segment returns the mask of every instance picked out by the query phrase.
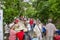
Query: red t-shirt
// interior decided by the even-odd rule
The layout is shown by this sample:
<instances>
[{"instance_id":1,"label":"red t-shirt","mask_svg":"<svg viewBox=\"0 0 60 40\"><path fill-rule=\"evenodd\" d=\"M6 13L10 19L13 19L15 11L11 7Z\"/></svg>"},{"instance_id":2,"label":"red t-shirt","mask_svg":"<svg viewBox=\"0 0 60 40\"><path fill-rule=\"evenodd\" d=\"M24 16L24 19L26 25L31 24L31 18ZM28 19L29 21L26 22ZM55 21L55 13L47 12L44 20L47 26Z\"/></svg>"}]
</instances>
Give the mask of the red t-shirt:
<instances>
[{"instance_id":1,"label":"red t-shirt","mask_svg":"<svg viewBox=\"0 0 60 40\"><path fill-rule=\"evenodd\" d=\"M31 26L34 22L34 20L30 20L29 24L30 23Z\"/></svg>"},{"instance_id":2,"label":"red t-shirt","mask_svg":"<svg viewBox=\"0 0 60 40\"><path fill-rule=\"evenodd\" d=\"M19 40L23 40L24 36L24 32L22 30L20 33L19 31L16 35Z\"/></svg>"}]
</instances>

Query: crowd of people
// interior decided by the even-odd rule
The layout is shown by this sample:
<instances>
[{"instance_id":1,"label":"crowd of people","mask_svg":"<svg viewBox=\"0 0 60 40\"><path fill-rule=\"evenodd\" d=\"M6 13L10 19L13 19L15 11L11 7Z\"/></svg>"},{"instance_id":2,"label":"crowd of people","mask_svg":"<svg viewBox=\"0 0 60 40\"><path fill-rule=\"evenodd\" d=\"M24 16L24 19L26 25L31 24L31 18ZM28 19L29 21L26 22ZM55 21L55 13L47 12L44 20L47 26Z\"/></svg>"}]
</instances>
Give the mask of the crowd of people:
<instances>
[{"instance_id":1,"label":"crowd of people","mask_svg":"<svg viewBox=\"0 0 60 40\"><path fill-rule=\"evenodd\" d=\"M42 23L39 19L29 18L27 18L22 16L18 18L16 18L14 19L12 23L11 23L7 26L6 24L5 28L7 29L8 26L9 30L7 30L9 32L6 32L8 39L6 40L53 40L54 34L56 30L56 28L54 24L52 23L52 19L48 19L48 23L46 24Z\"/></svg>"}]
</instances>

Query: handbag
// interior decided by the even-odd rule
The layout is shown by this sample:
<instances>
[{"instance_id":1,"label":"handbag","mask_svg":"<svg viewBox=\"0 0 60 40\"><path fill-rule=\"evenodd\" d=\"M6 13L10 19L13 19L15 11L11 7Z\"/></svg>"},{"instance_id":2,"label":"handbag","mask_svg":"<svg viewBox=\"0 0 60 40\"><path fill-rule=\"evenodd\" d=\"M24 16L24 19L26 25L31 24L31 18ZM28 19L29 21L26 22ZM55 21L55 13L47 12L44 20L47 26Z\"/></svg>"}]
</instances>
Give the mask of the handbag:
<instances>
[{"instance_id":1,"label":"handbag","mask_svg":"<svg viewBox=\"0 0 60 40\"><path fill-rule=\"evenodd\" d=\"M33 38L37 38L37 34L33 31Z\"/></svg>"}]
</instances>

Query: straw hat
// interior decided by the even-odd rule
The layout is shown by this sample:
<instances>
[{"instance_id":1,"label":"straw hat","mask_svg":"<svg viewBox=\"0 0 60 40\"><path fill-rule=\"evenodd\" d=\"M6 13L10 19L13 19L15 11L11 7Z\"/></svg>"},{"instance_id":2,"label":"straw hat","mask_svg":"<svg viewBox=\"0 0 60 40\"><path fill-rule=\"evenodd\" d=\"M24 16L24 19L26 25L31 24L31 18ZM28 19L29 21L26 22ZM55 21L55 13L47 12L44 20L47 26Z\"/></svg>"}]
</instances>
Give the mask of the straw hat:
<instances>
[{"instance_id":1,"label":"straw hat","mask_svg":"<svg viewBox=\"0 0 60 40\"><path fill-rule=\"evenodd\" d=\"M16 31L24 30L22 31L26 32L27 30L28 29L23 26L18 27L20 28L16 28Z\"/></svg>"},{"instance_id":2,"label":"straw hat","mask_svg":"<svg viewBox=\"0 0 60 40\"><path fill-rule=\"evenodd\" d=\"M19 30L24 30L24 27L19 27Z\"/></svg>"},{"instance_id":3,"label":"straw hat","mask_svg":"<svg viewBox=\"0 0 60 40\"><path fill-rule=\"evenodd\" d=\"M17 28L14 30L18 32L25 29L21 27Z\"/></svg>"}]
</instances>

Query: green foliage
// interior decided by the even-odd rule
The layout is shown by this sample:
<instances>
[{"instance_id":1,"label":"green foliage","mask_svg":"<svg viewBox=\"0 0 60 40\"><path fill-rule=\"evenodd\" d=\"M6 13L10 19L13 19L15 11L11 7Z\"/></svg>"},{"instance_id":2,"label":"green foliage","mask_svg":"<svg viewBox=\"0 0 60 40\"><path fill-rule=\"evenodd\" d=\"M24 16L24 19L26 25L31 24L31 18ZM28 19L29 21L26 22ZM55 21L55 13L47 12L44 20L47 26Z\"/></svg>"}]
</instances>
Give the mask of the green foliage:
<instances>
[{"instance_id":1,"label":"green foliage","mask_svg":"<svg viewBox=\"0 0 60 40\"><path fill-rule=\"evenodd\" d=\"M48 18L52 18L55 23L57 19L59 19L60 16L60 5L59 4L60 4L60 1L59 0L37 0L37 2L35 2L35 4L33 3L34 5L33 6L35 6L36 9L37 11L37 14L36 14L37 16L36 17L40 18L42 20L42 22L46 22ZM36 3L37 5L35 5Z\"/></svg>"},{"instance_id":2,"label":"green foliage","mask_svg":"<svg viewBox=\"0 0 60 40\"><path fill-rule=\"evenodd\" d=\"M10 0L5 0L6 3L4 4L6 8L4 10L4 22L9 23L13 21L14 17L18 16L19 15L18 2L17 0L12 0L8 1Z\"/></svg>"},{"instance_id":3,"label":"green foliage","mask_svg":"<svg viewBox=\"0 0 60 40\"><path fill-rule=\"evenodd\" d=\"M23 2L23 0L3 0L7 3L4 4L6 8L4 10L4 22L9 23L13 21L14 17L16 17L20 15L23 15L28 17L39 18L42 22L46 23L48 18L52 18L54 23L56 24L58 21L56 20L60 20L60 0L31 0L28 2ZM29 4L30 3L32 4ZM24 9L25 8L27 9ZM58 27L59 29L59 26Z\"/></svg>"},{"instance_id":4,"label":"green foliage","mask_svg":"<svg viewBox=\"0 0 60 40\"><path fill-rule=\"evenodd\" d=\"M34 16L36 13L36 12L35 8L31 7L28 7L24 14L26 16L35 18L34 17Z\"/></svg>"}]
</instances>

